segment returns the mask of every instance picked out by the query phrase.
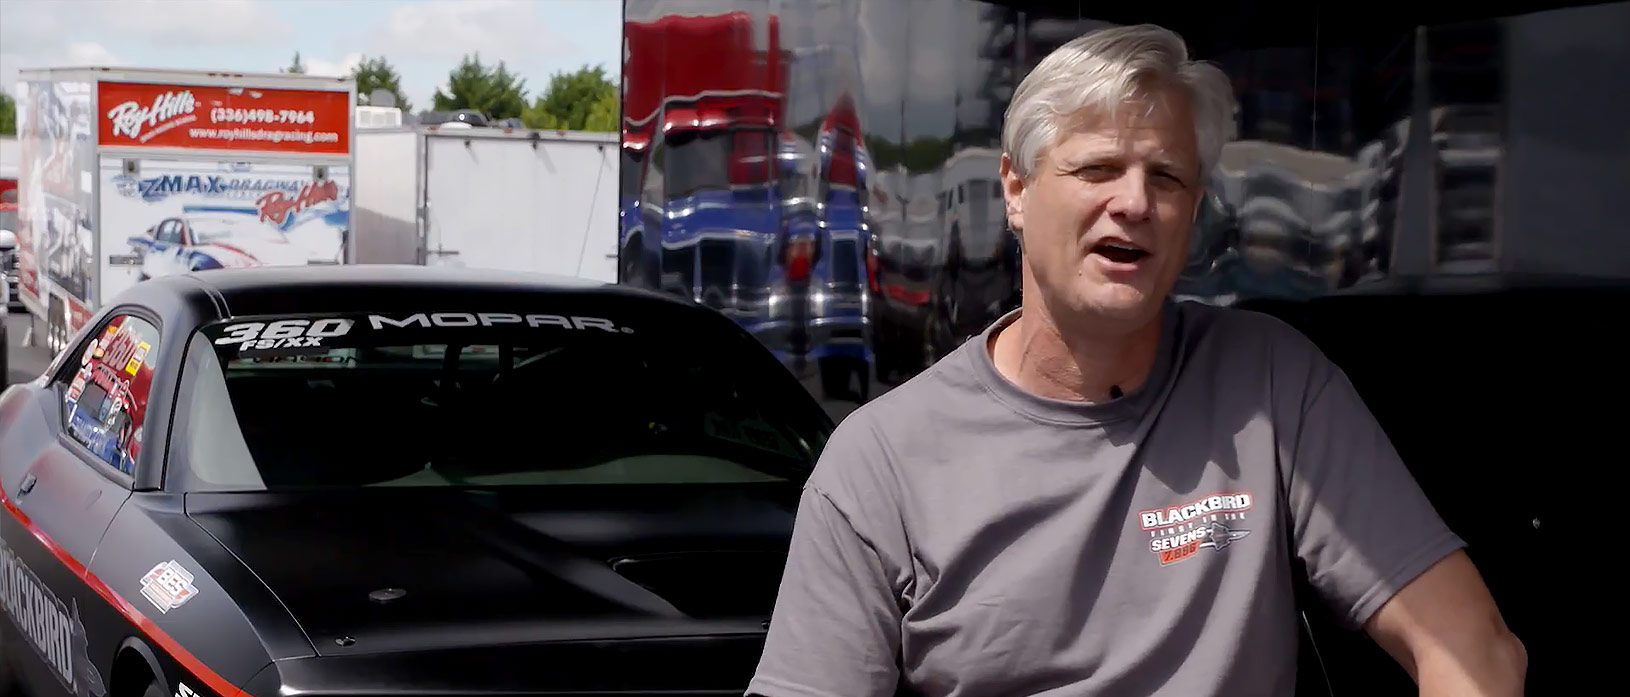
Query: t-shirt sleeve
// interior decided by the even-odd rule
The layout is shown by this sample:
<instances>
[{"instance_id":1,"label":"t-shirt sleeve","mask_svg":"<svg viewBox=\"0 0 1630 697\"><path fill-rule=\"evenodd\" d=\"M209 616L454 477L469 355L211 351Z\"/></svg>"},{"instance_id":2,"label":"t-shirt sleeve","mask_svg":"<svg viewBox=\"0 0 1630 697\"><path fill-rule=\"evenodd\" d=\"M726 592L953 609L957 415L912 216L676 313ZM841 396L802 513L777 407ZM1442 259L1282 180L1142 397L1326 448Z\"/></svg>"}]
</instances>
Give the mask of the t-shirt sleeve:
<instances>
[{"instance_id":1,"label":"t-shirt sleeve","mask_svg":"<svg viewBox=\"0 0 1630 697\"><path fill-rule=\"evenodd\" d=\"M1349 628L1360 628L1381 606L1410 581L1451 552L1464 546L1464 542L1448 528L1406 467L1391 442L1346 375L1328 363L1324 381L1310 396L1294 446L1287 498L1294 525L1297 553L1305 563L1309 582Z\"/></svg>"},{"instance_id":2,"label":"t-shirt sleeve","mask_svg":"<svg viewBox=\"0 0 1630 697\"><path fill-rule=\"evenodd\" d=\"M890 531L877 532L881 492L874 491L866 500L855 500L853 495L879 456L875 448L857 445L855 436L868 430L853 424L833 435L814 476L802 492L785 567L763 652L746 694L770 697L866 697L895 695L898 682L898 648L900 644L902 569L889 553L878 549L898 542Z\"/></svg>"}]
</instances>

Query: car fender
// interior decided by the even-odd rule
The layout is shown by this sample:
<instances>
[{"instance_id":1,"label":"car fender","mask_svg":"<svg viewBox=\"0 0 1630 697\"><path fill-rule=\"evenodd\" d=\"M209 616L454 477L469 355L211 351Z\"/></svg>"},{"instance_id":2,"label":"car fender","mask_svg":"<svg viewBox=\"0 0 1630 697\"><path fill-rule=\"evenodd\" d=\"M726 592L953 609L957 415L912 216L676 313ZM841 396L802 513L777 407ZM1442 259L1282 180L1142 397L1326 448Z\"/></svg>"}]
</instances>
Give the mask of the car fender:
<instances>
[{"instance_id":1,"label":"car fender","mask_svg":"<svg viewBox=\"0 0 1630 697\"><path fill-rule=\"evenodd\" d=\"M243 686L275 658L314 655L310 644L272 594L215 539L184 515L181 495L158 492L138 492L121 508L103 539L89 571L91 586L107 602L84 611L91 652L107 675L122 650L143 647L167 693L205 697L238 697Z\"/></svg>"}]
</instances>

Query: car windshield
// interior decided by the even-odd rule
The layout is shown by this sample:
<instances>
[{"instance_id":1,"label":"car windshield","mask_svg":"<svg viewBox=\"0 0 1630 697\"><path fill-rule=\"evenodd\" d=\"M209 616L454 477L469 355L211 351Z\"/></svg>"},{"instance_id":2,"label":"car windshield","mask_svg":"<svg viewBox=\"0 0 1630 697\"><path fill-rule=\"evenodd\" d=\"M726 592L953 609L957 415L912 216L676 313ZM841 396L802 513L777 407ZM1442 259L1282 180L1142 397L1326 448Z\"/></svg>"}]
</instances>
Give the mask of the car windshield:
<instances>
[{"instance_id":1,"label":"car windshield","mask_svg":"<svg viewBox=\"0 0 1630 697\"><path fill-rule=\"evenodd\" d=\"M265 317L207 326L192 338L185 370L192 374L180 452L188 491L266 490L345 487L478 487L601 484L801 483L812 468L832 424L797 382L746 338L648 326L635 330L598 318L496 313L419 313Z\"/></svg>"}]
</instances>

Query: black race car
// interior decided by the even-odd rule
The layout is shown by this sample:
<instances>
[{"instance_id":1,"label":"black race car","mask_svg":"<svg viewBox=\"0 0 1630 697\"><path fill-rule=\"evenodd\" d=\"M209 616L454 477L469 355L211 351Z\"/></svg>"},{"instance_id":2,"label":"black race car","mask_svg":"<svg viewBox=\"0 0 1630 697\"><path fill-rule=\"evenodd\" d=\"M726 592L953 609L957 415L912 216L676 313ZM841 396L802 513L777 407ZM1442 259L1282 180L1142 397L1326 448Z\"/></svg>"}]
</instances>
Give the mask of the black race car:
<instances>
[{"instance_id":1,"label":"black race car","mask_svg":"<svg viewBox=\"0 0 1630 697\"><path fill-rule=\"evenodd\" d=\"M784 561L799 490L833 426L828 416L773 356L722 315L642 290L480 271L358 266L212 271L145 281L106 305L38 381L10 388L0 402L0 673L30 694L126 697L454 694L741 694L756 664Z\"/></svg>"}]
</instances>

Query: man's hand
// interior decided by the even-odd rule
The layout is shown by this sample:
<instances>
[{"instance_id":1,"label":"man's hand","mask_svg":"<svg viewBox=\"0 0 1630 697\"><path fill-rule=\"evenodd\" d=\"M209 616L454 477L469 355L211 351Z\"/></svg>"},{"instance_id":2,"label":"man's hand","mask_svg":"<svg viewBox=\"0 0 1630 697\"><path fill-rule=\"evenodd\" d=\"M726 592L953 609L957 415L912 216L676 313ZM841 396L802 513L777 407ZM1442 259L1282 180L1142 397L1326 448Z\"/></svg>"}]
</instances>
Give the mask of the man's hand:
<instances>
[{"instance_id":1,"label":"man's hand","mask_svg":"<svg viewBox=\"0 0 1630 697\"><path fill-rule=\"evenodd\" d=\"M1364 627L1371 637L1403 666L1416 682L1423 697L1500 697L1523 694L1527 660L1523 645L1506 626L1487 587L1466 553L1456 550L1413 580L1376 612Z\"/></svg>"}]
</instances>

